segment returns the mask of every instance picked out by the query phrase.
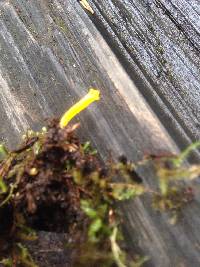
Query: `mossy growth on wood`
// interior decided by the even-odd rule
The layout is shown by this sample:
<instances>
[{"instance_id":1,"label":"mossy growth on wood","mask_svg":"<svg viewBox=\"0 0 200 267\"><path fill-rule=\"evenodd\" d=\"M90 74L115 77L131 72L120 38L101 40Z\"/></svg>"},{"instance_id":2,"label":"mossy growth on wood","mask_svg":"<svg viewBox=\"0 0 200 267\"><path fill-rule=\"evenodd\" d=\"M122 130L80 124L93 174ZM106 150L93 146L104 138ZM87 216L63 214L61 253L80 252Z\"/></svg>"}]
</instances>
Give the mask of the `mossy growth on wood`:
<instances>
[{"instance_id":1,"label":"mossy growth on wood","mask_svg":"<svg viewBox=\"0 0 200 267\"><path fill-rule=\"evenodd\" d=\"M152 199L152 207L161 212L172 211L173 215L193 199L193 191L190 186L177 183L180 179L192 180L200 175L200 165L184 167L182 163L192 149L188 149L179 156L167 157L159 157L150 156L137 163L129 162L125 156L102 163L97 151L93 150L89 142L82 144L75 134L78 124L67 126L70 119L84 108L99 97L97 92L90 91L90 93L69 110L60 120L51 120L48 125L39 132L28 131L20 147L13 151L8 151L4 146L0 147L0 261L3 266L16 266L35 267L39 265L25 245L25 241L35 241L38 231L54 232L68 234L68 245L72 251L71 266L81 267L97 266L138 267L143 265L148 260L148 256L143 256L128 252L124 244L122 232L123 221L118 212L118 202L149 194ZM150 188L143 184L143 180L138 173L138 168L150 162L153 162L152 167L155 171L155 179L158 185L157 190Z\"/></svg>"},{"instance_id":2,"label":"mossy growth on wood","mask_svg":"<svg viewBox=\"0 0 200 267\"><path fill-rule=\"evenodd\" d=\"M57 120L53 120L48 126L47 130L40 133L28 132L23 144L16 150L8 153L0 166L1 185L0 202L0 217L1 223L0 238L3 245L1 249L2 263L13 266L34 266L31 257L22 244L24 240L33 240L37 239L36 231L46 231L64 233L68 233L71 241L70 246L74 246L75 256L72 261L73 266L91 266L87 264L102 264L99 266L113 266L113 262L118 266L127 266L125 261L130 261L131 257L127 257L125 252L122 252L117 240L120 232L119 219L114 204L117 200L128 199L132 196L141 195L144 191L144 187L138 179L130 185L123 183L118 184L114 182L114 177L122 173L134 180L132 165L122 163L105 165L101 163L97 155L88 143L81 144L74 132L78 125L69 126L61 129Z\"/></svg>"}]
</instances>

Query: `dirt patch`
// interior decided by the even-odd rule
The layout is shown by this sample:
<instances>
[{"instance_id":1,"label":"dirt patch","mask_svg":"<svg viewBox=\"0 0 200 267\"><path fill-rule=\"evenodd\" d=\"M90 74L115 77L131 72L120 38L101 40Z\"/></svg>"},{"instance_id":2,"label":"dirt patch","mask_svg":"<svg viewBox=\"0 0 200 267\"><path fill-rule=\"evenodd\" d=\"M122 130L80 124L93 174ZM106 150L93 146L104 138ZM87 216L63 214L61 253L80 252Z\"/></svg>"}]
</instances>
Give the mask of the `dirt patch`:
<instances>
[{"instance_id":1,"label":"dirt patch","mask_svg":"<svg viewBox=\"0 0 200 267\"><path fill-rule=\"evenodd\" d=\"M101 171L97 158L89 153L85 152L79 141L74 135L75 126L69 127L65 129L59 129L57 120L53 120L48 126L48 132L36 134L34 133L29 134L22 145L16 150L12 152L0 166L0 174L4 182L5 192L0 194L0 202L3 203L0 209L0 219L1 223L0 230L0 236L4 245L0 248L1 255L8 255L14 242L19 242L20 233L23 228L28 227L38 231L42 231L71 234L82 230L84 223L87 219L80 207L80 200L92 195L80 186L75 183L72 173L74 169L81 172L85 177L95 170Z\"/></svg>"}]
</instances>

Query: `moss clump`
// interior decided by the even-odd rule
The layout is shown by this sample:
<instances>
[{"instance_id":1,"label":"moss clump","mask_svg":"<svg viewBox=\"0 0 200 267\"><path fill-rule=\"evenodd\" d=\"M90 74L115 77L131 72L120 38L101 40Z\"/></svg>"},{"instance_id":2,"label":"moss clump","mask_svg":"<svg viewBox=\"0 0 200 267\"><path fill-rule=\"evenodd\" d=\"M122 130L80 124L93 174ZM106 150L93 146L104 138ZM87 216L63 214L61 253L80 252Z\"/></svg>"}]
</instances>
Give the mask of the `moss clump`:
<instances>
[{"instance_id":1,"label":"moss clump","mask_svg":"<svg viewBox=\"0 0 200 267\"><path fill-rule=\"evenodd\" d=\"M125 267L128 258L118 249L118 258L112 250L114 239L117 245L116 237L111 239L114 229L118 229L118 221L114 206L115 201L129 198L130 196L143 194L144 188L136 182L132 184L130 188L125 184L120 185L113 182L113 178L117 175L131 175L132 168L131 164L121 162L117 165L106 166L102 164L95 152L88 143L82 145L74 133L77 125L61 129L57 120L53 120L48 126L48 129L40 133L29 132L25 137L23 144L17 149L4 155L5 157L0 166L1 187L0 200L0 218L1 222L0 237L5 246L0 248L0 255L5 266L14 260L18 266L32 266L27 263L28 259L32 262L31 258L25 249L22 244L24 240L33 240L37 238L35 232L39 230L63 233L67 233L71 242L71 247L74 243L72 266L93 266L87 264L96 263L101 263L101 266L111 266L114 262L119 266L122 261Z\"/></svg>"},{"instance_id":2,"label":"moss clump","mask_svg":"<svg viewBox=\"0 0 200 267\"><path fill-rule=\"evenodd\" d=\"M118 214L116 202L140 196L146 193L153 195L153 207L161 212L169 210L177 211L193 199L193 191L185 186L180 187L176 182L182 178L193 179L199 175L200 167L197 165L186 168L182 166L183 159L187 153L182 153L179 157L165 158L150 158L136 164L127 161L126 157L122 156L117 163L110 162L103 164L98 157L97 152L93 150L88 142L82 145L74 133L78 125L68 126L62 129L56 119L49 123L48 127L39 133L28 132L22 145L14 151L9 152L1 146L0 181L0 245L0 261L5 266L37 266L24 244L24 240L35 240L37 236L36 231L45 231L61 233L67 233L71 249L72 249L71 266L116 266L120 267L133 266L141 266L148 258L126 253L126 249L121 250L121 244L123 240L121 232L121 221ZM158 180L158 192L143 185L142 179L137 172L137 167L152 160Z\"/></svg>"}]
</instances>

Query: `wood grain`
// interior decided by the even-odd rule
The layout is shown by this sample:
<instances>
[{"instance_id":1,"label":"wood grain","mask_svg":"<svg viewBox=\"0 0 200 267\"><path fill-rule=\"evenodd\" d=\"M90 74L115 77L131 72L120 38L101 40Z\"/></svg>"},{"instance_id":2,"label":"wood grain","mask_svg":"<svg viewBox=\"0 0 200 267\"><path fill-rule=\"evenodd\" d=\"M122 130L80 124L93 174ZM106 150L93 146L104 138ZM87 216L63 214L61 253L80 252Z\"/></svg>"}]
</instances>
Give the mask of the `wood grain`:
<instances>
[{"instance_id":1,"label":"wood grain","mask_svg":"<svg viewBox=\"0 0 200 267\"><path fill-rule=\"evenodd\" d=\"M124 153L132 160L141 159L145 153L177 152L179 147L199 138L199 93L198 18L198 6L194 0L188 8L187 1L127 1L115 0L89 1L96 12L92 17L84 11L76 0L14 0L6 1L2 0L0 4L0 123L0 138L14 148L27 128L39 129L44 123L44 119L51 116L59 116L78 99L86 93L90 86L101 89L102 99L80 115L81 127L79 135L82 140L91 140L104 159L112 151L114 158ZM132 250L151 257L146 266L200 266L199 244L200 240L199 199L183 211L182 219L174 226L170 225L167 216L158 214L152 210L148 196L131 202L122 206L127 236L127 242ZM154 177L149 168L140 172L146 183L154 184ZM198 152L194 156L198 160Z\"/></svg>"},{"instance_id":2,"label":"wood grain","mask_svg":"<svg viewBox=\"0 0 200 267\"><path fill-rule=\"evenodd\" d=\"M130 76L138 86L139 90L155 112L179 147L182 148L187 144L199 139L200 135L199 126L200 102L200 74L200 46L200 29L199 24L200 10L199 1L193 0L189 1L185 0L147 0L143 1L137 0L127 0L123 1L117 0L102 1L94 0L90 0L91 5L96 12L96 16L91 16L91 18L118 57Z\"/></svg>"}]
</instances>

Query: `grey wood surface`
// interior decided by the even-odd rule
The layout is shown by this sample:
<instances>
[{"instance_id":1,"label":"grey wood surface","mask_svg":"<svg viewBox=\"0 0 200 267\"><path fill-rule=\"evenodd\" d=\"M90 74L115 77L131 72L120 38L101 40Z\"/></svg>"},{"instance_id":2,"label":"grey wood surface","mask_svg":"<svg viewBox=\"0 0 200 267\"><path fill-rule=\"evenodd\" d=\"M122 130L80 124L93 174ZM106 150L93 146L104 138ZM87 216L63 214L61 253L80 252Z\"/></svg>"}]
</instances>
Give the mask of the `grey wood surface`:
<instances>
[{"instance_id":1,"label":"grey wood surface","mask_svg":"<svg viewBox=\"0 0 200 267\"><path fill-rule=\"evenodd\" d=\"M92 17L97 28L101 31L108 42L133 80L136 82L141 93L151 106L168 131L179 147L183 148L186 143L199 139L200 135L200 126L199 122L200 106L200 68L200 59L199 55L200 51L200 2L197 0L122 0L91 0L91 4L97 15Z\"/></svg>"},{"instance_id":2,"label":"grey wood surface","mask_svg":"<svg viewBox=\"0 0 200 267\"><path fill-rule=\"evenodd\" d=\"M123 153L133 160L141 159L145 153L176 152L187 144L199 138L199 96L200 92L199 73L199 1L191 1L115 0L89 1L96 14L90 15L74 0L0 0L0 103L0 139L14 148L20 140L21 135L29 128L38 129L44 124L44 119L51 116L59 116L78 99L86 93L89 87L94 86L101 90L102 97L100 102L96 103L77 117L81 122L79 134L83 140L91 140L104 159L112 151L114 158ZM183 211L182 219L174 226L170 225L166 216L158 214L151 209L149 198L145 197L125 204L122 208L126 226L127 240L129 247L143 255L149 255L151 259L145 266L166 267L200 266L200 221L198 215L200 211L198 199ZM145 182L152 184L154 177L148 169L142 173ZM200 159L197 152L194 159Z\"/></svg>"}]
</instances>

